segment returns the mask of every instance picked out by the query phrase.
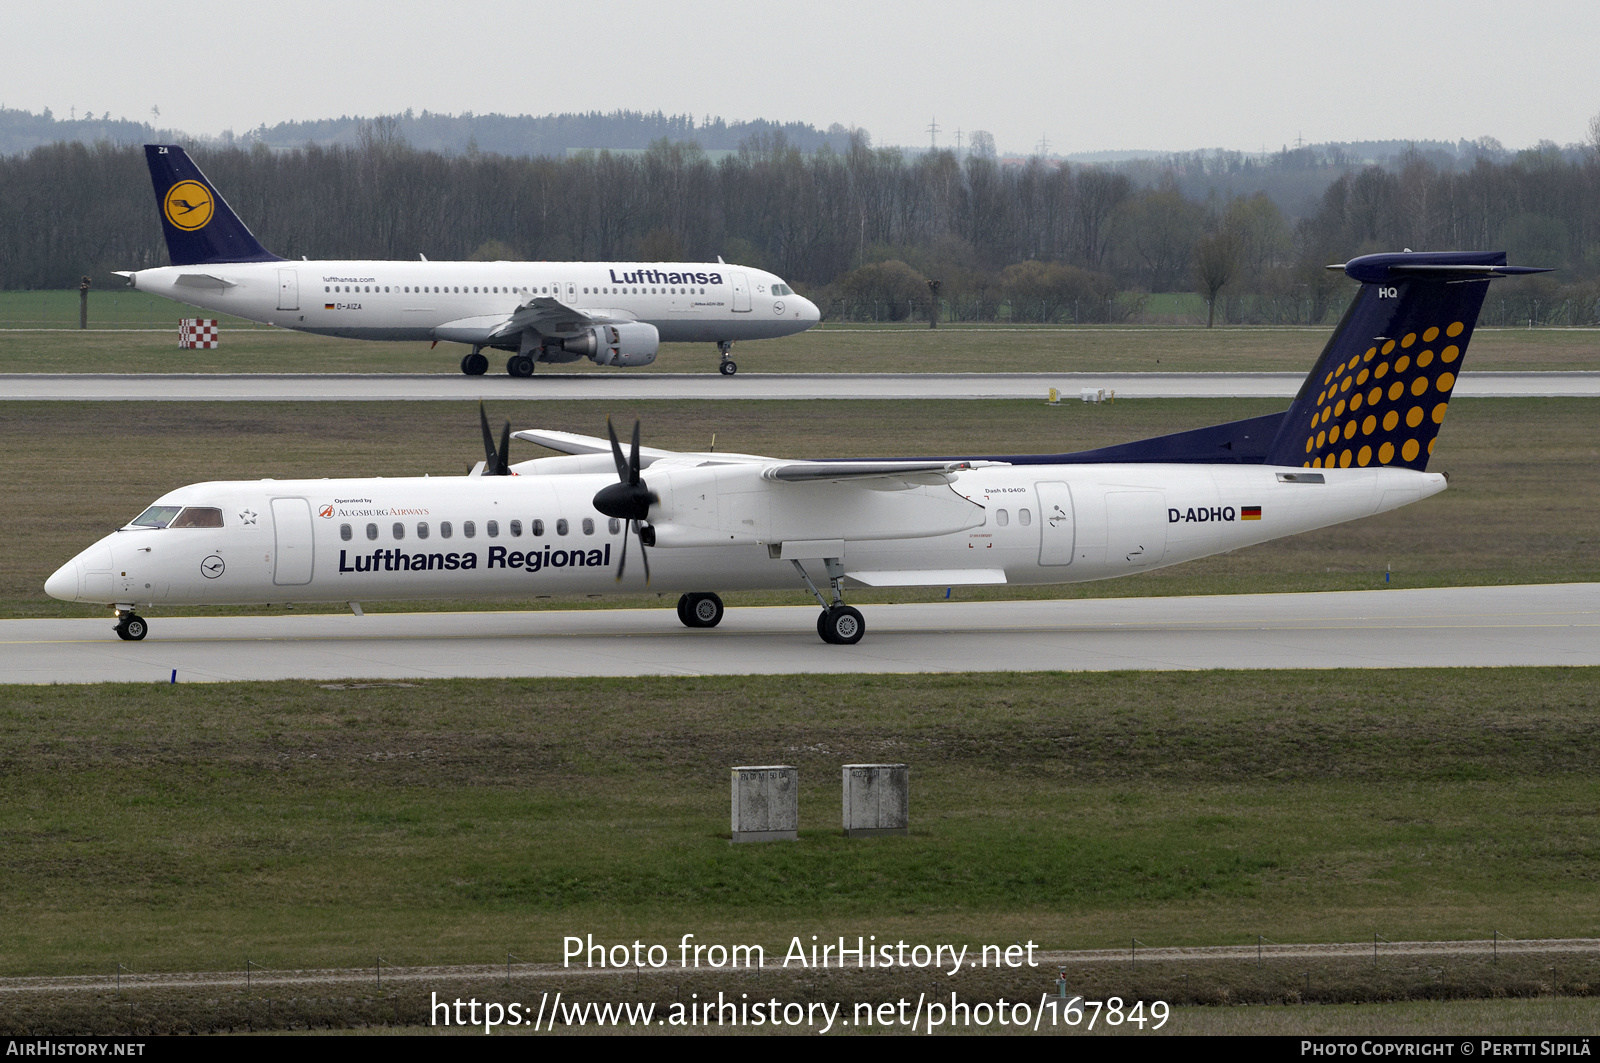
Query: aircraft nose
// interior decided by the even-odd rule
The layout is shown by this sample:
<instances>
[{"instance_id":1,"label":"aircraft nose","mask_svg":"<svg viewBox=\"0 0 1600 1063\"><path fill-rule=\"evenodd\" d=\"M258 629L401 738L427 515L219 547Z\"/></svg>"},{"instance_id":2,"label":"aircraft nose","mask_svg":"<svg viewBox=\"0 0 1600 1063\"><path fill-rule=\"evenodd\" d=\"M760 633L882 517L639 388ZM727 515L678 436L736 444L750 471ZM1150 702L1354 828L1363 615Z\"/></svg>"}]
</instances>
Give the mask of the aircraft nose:
<instances>
[{"instance_id":1,"label":"aircraft nose","mask_svg":"<svg viewBox=\"0 0 1600 1063\"><path fill-rule=\"evenodd\" d=\"M78 559L75 558L58 568L45 582L44 589L49 596L63 601L74 601L78 599L80 588L80 568Z\"/></svg>"},{"instance_id":2,"label":"aircraft nose","mask_svg":"<svg viewBox=\"0 0 1600 1063\"><path fill-rule=\"evenodd\" d=\"M812 301L802 297L801 319L809 323L817 323L820 319L820 311L817 305Z\"/></svg>"}]
</instances>

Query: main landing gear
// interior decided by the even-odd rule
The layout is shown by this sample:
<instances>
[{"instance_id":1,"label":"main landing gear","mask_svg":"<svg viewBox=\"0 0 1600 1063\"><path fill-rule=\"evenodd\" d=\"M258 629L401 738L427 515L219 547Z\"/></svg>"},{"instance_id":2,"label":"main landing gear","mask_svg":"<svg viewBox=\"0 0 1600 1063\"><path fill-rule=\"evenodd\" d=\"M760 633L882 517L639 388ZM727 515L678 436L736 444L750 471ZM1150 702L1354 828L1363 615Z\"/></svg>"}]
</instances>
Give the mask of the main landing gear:
<instances>
[{"instance_id":1,"label":"main landing gear","mask_svg":"<svg viewBox=\"0 0 1600 1063\"><path fill-rule=\"evenodd\" d=\"M509 376L520 378L532 377L535 371L535 362L533 358L526 355L519 354L509 357L505 368Z\"/></svg>"},{"instance_id":2,"label":"main landing gear","mask_svg":"<svg viewBox=\"0 0 1600 1063\"><path fill-rule=\"evenodd\" d=\"M483 375L486 371L488 366L488 359L480 353L480 348L474 348L472 352L462 357L460 364L461 371L466 375L475 376Z\"/></svg>"},{"instance_id":3,"label":"main landing gear","mask_svg":"<svg viewBox=\"0 0 1600 1063\"><path fill-rule=\"evenodd\" d=\"M718 625L724 614L724 605L719 596L713 593L689 593L681 596L677 604L678 617L685 626L693 628L711 628Z\"/></svg>"},{"instance_id":4,"label":"main landing gear","mask_svg":"<svg viewBox=\"0 0 1600 1063\"><path fill-rule=\"evenodd\" d=\"M148 624L144 619L136 615L131 608L125 609L117 609L116 615L118 619L114 630L120 639L127 641L136 641L143 640L148 632Z\"/></svg>"},{"instance_id":5,"label":"main landing gear","mask_svg":"<svg viewBox=\"0 0 1600 1063\"><path fill-rule=\"evenodd\" d=\"M735 375L737 371L737 365L731 358L732 341L718 341L718 347L720 356L719 371L722 375L729 376Z\"/></svg>"},{"instance_id":6,"label":"main landing gear","mask_svg":"<svg viewBox=\"0 0 1600 1063\"><path fill-rule=\"evenodd\" d=\"M824 642L836 645L852 645L860 641L865 632L866 626L862 614L854 608L844 604L842 597L843 568L838 558L825 558L824 563L829 579L832 595L831 604L820 592L799 560L791 561L802 580L824 609L817 620L817 632Z\"/></svg>"}]
</instances>

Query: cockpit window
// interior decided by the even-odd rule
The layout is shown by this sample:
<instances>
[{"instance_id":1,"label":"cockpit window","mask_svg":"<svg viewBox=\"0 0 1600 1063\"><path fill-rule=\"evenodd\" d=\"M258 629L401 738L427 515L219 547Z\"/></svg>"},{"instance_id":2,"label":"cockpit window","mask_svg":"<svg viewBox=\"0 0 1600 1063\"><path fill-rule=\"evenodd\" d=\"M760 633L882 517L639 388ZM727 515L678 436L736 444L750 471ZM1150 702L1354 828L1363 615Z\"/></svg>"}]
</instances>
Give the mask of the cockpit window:
<instances>
[{"instance_id":1,"label":"cockpit window","mask_svg":"<svg viewBox=\"0 0 1600 1063\"><path fill-rule=\"evenodd\" d=\"M182 509L178 506L156 505L150 507L131 522L129 526L147 528L167 528Z\"/></svg>"},{"instance_id":2,"label":"cockpit window","mask_svg":"<svg viewBox=\"0 0 1600 1063\"><path fill-rule=\"evenodd\" d=\"M223 528L223 519L221 509L211 507L188 507L168 526L172 528Z\"/></svg>"},{"instance_id":3,"label":"cockpit window","mask_svg":"<svg viewBox=\"0 0 1600 1063\"><path fill-rule=\"evenodd\" d=\"M784 284L780 283L773 283L771 286L771 293L775 296L788 296L793 294L793 290Z\"/></svg>"}]
</instances>

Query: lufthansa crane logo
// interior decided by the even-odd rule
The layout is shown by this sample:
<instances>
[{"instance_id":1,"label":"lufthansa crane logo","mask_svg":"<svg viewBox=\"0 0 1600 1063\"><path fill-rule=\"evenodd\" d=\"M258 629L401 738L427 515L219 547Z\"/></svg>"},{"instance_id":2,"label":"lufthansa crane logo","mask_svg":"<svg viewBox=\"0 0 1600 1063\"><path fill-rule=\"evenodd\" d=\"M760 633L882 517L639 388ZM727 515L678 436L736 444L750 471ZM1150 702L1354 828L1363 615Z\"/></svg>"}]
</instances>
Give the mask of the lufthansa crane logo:
<instances>
[{"instance_id":1,"label":"lufthansa crane logo","mask_svg":"<svg viewBox=\"0 0 1600 1063\"><path fill-rule=\"evenodd\" d=\"M187 231L199 230L211 220L214 212L213 197L209 189L199 182L191 180L177 182L167 193L163 203L165 217L174 227Z\"/></svg>"}]
</instances>

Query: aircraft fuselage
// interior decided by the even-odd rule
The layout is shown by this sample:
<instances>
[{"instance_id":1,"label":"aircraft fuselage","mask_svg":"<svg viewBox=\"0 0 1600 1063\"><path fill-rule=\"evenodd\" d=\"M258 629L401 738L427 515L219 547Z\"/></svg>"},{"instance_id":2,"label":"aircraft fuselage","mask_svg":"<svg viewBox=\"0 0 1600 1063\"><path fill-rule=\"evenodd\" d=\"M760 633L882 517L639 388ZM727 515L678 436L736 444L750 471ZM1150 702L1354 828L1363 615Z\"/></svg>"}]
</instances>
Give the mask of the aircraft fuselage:
<instances>
[{"instance_id":1,"label":"aircraft fuselage","mask_svg":"<svg viewBox=\"0 0 1600 1063\"><path fill-rule=\"evenodd\" d=\"M182 487L156 500L193 527L122 528L89 547L54 574L45 588L55 598L118 606L372 601L441 598L521 598L560 595L803 588L780 543L651 548L649 586L632 542L625 579L614 579L627 525L596 512L591 500L616 477L598 473L542 475L524 463L522 475L211 482ZM840 559L854 586L942 586L1084 582L1145 571L1398 508L1445 489L1443 475L1397 468L1307 470L1259 465L998 465L963 472L946 488L974 504L969 528L923 537L844 542ZM724 520L738 523L739 496L725 497ZM814 579L823 577L821 561L805 561Z\"/></svg>"}]
</instances>

